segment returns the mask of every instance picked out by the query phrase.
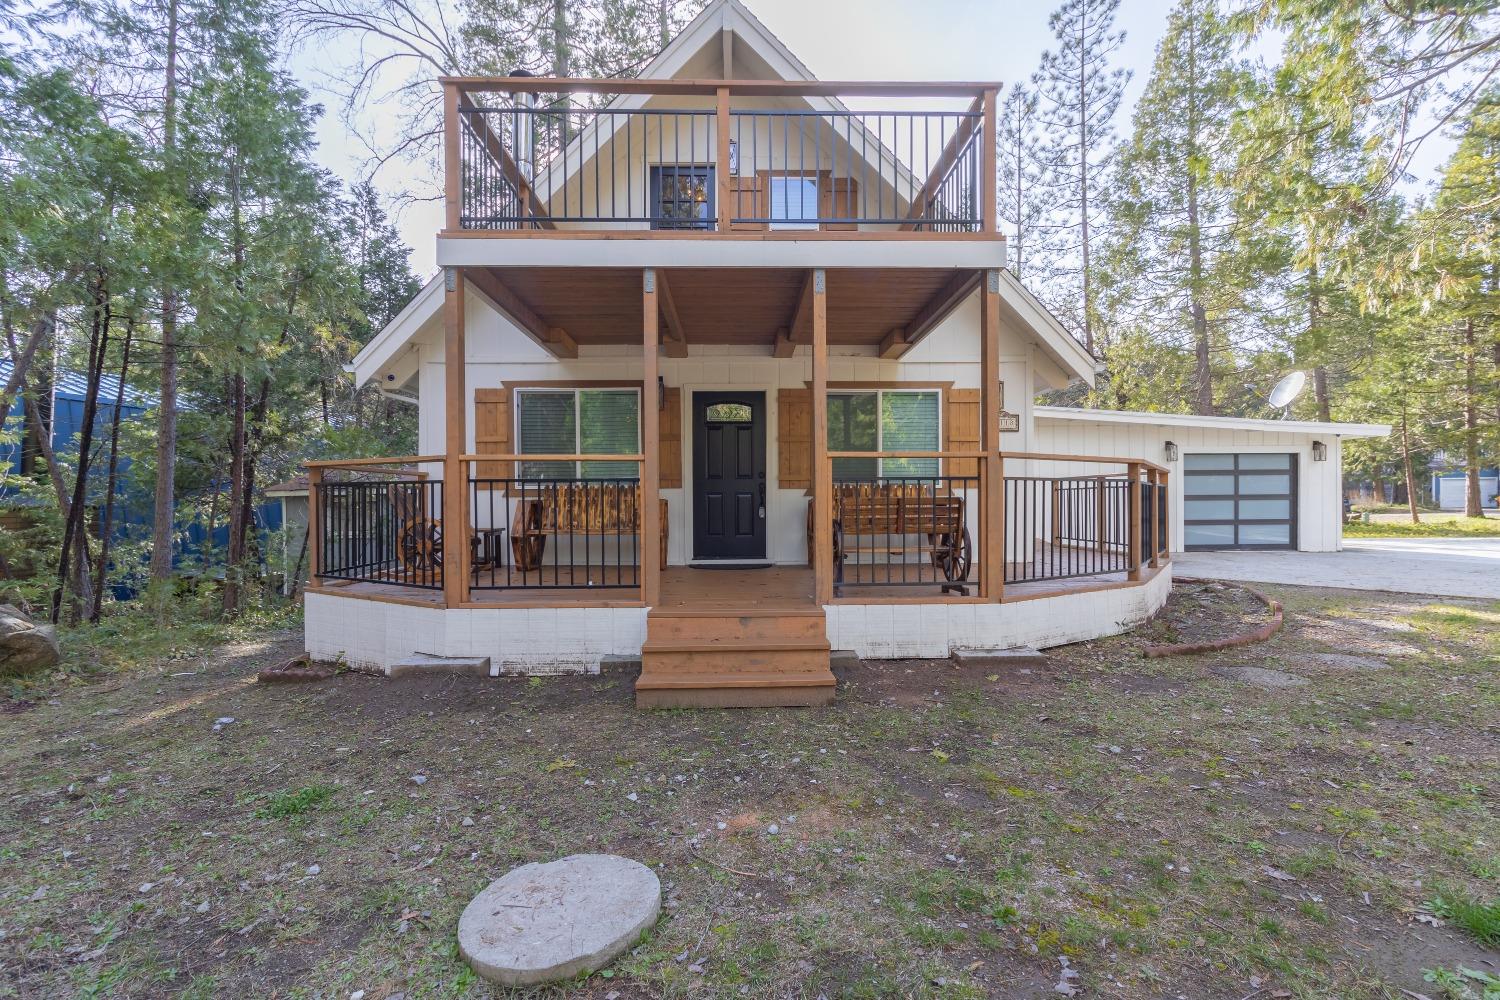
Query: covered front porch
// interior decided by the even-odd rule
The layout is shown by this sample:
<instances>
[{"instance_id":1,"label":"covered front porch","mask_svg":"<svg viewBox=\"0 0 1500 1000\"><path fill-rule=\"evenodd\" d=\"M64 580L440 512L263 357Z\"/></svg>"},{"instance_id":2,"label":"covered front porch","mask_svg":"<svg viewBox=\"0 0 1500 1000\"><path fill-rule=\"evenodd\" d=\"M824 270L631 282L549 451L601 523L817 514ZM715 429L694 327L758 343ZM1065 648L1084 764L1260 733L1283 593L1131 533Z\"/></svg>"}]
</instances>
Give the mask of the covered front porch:
<instances>
[{"instance_id":1,"label":"covered front porch","mask_svg":"<svg viewBox=\"0 0 1500 1000\"><path fill-rule=\"evenodd\" d=\"M1015 301L1002 303L1000 271L970 268L850 275L822 269L699 273L636 271L637 347L625 344L621 276L574 268L570 283L521 269L450 269L444 293L440 400L444 451L417 456L311 463L313 597L449 612L609 611L635 623L586 648L643 654L642 690L670 663L694 697L659 704L725 703L704 692L747 684L747 663L794 676L787 684L831 696L828 649L944 656L953 648L1023 643L1023 635L986 630L1001 619L977 609L1144 587L1166 565L1165 468L1131 458L1001 451L1006 420L1000 364L1001 322L1017 323ZM468 360L465 295L471 290L557 361L561 372L577 371L579 354L619 378L494 378ZM976 343L953 348L943 378L914 378L915 368L894 363L965 303L978 306ZM895 379L839 378L883 361ZM885 628L897 621L919 622L916 639ZM463 646L449 623L438 646ZM546 648L532 650L532 662L561 662ZM830 309L836 289L863 289ZM704 291L711 276L724 282L717 299ZM881 621L856 609L896 608Z\"/></svg>"}]
</instances>

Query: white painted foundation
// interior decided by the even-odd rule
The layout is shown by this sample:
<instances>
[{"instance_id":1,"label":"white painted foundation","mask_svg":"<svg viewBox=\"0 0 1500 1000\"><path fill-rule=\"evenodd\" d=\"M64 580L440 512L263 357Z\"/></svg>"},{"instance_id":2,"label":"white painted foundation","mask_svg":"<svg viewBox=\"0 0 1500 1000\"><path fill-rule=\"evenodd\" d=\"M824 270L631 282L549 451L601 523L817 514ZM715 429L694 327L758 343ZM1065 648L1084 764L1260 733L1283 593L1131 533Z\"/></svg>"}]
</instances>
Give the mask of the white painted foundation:
<instances>
[{"instance_id":1,"label":"white painted foundation","mask_svg":"<svg viewBox=\"0 0 1500 1000\"><path fill-rule=\"evenodd\" d=\"M646 636L646 608L449 609L403 605L314 592L305 597L305 630L308 653L314 658L382 671L416 653L453 657L490 657L492 674L597 673L600 658L610 654L638 656ZM833 649L852 651L864 658L947 658L956 649L1028 646L1042 648L1118 634L1142 622L1162 606L1171 590L1170 565L1142 586L1069 594L1005 604L826 605L828 639Z\"/></svg>"}]
</instances>

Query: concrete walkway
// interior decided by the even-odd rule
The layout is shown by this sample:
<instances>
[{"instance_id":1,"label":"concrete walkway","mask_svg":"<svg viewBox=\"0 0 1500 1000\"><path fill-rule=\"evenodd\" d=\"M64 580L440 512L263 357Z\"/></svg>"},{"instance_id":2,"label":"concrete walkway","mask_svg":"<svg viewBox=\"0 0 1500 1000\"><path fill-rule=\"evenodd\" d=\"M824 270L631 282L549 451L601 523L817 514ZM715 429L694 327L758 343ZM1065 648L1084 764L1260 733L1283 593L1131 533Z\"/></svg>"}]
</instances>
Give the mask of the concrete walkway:
<instances>
[{"instance_id":1,"label":"concrete walkway","mask_svg":"<svg viewBox=\"0 0 1500 1000\"><path fill-rule=\"evenodd\" d=\"M1180 576L1435 595L1500 599L1500 538L1467 539L1345 539L1345 551L1334 553L1263 551L1192 552L1174 556L1174 574Z\"/></svg>"}]
</instances>

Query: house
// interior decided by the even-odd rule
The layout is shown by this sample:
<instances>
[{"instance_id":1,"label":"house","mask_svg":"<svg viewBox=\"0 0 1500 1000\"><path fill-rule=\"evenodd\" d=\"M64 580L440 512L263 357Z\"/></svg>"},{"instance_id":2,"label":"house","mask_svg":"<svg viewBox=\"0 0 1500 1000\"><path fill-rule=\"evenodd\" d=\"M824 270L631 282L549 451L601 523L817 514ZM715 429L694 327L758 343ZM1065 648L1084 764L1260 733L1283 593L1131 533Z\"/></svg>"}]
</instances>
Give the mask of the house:
<instances>
[{"instance_id":1,"label":"house","mask_svg":"<svg viewBox=\"0 0 1500 1000\"><path fill-rule=\"evenodd\" d=\"M715 0L633 80L561 80L524 77L444 80L446 222L436 242L440 273L351 363L354 378L419 406L419 456L311 463L313 555L305 618L309 653L382 668L416 655L489 658L492 671L592 670L605 655L642 658L636 701L644 705L812 705L832 698L831 649L872 657L947 657L954 648L1049 646L1120 632L1154 613L1170 592L1173 550L1203 546L1339 547L1339 440L1385 428L1066 410L1034 405L1037 393L1095 378L1095 361L1006 269L1006 243L995 219L995 83L833 83L819 81L736 0ZM879 112L850 112L845 97L881 98Z\"/></svg>"}]
</instances>

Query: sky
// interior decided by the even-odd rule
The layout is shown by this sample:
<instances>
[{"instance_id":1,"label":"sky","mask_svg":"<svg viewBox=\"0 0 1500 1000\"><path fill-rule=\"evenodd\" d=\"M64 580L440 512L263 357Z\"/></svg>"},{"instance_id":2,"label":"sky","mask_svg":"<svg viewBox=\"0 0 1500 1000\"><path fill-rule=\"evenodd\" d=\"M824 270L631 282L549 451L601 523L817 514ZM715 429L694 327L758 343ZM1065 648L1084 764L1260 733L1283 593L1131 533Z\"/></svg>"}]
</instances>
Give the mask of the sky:
<instances>
[{"instance_id":1,"label":"sky","mask_svg":"<svg viewBox=\"0 0 1500 1000\"><path fill-rule=\"evenodd\" d=\"M746 5L817 77L830 80L942 80L997 81L1007 86L1026 81L1037 67L1041 53L1054 43L1046 21L1055 4L1051 0L1023 3L999 0L747 0ZM1116 25L1127 37L1114 59L1132 74L1115 125L1120 137L1129 134L1130 113L1147 80L1158 40L1164 31L1172 0L1121 0ZM320 162L345 180L359 177L368 153L337 112L340 100L326 85L327 53L303 51L293 60L292 71L328 110L318 128ZM395 217L401 235L413 249L412 267L424 277L434 270L435 234L441 226L442 204L435 201L406 205ZM441 179L407 165L392 165L376 176L377 184L389 197L402 191L440 193ZM1416 168L1420 175L1431 176L1452 145L1440 141L1423 150ZM381 129L383 109L372 106L359 122L362 129Z\"/></svg>"}]
</instances>

